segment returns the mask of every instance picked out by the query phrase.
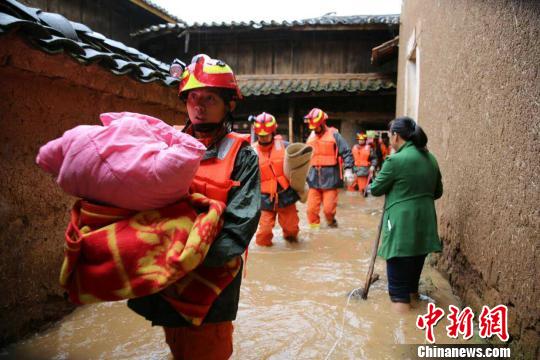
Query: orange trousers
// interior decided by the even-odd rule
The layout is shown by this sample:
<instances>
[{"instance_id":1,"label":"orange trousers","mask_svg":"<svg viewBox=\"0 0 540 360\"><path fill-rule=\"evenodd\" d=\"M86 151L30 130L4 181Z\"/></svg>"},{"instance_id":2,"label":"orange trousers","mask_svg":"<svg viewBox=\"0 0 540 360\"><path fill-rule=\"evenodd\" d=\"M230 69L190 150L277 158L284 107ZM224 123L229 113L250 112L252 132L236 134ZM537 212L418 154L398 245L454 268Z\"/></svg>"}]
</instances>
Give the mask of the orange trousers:
<instances>
[{"instance_id":1,"label":"orange trousers","mask_svg":"<svg viewBox=\"0 0 540 360\"><path fill-rule=\"evenodd\" d=\"M296 238L299 232L299 218L295 203L290 205L282 208L278 208L277 211L270 211L262 210L258 230L256 234L256 243L260 246L271 246L272 242L273 234L272 230L275 224L276 216L280 225L282 228L284 238L292 237Z\"/></svg>"},{"instance_id":2,"label":"orange trousers","mask_svg":"<svg viewBox=\"0 0 540 360\"><path fill-rule=\"evenodd\" d=\"M320 224L320 216L319 216L321 201L323 205L323 212L328 223L333 223L335 216L337 207L338 193L338 189L316 189L310 188L308 193L307 206L307 216L309 224Z\"/></svg>"},{"instance_id":3,"label":"orange trousers","mask_svg":"<svg viewBox=\"0 0 540 360\"><path fill-rule=\"evenodd\" d=\"M201 360L224 360L229 359L233 352L233 325L231 320L230 322L208 323L199 326L175 327L164 327L166 341L169 346L175 360L188 360L192 359Z\"/></svg>"},{"instance_id":4,"label":"orange trousers","mask_svg":"<svg viewBox=\"0 0 540 360\"><path fill-rule=\"evenodd\" d=\"M360 176L362 177L357 177L358 192L359 191L363 193L367 185L368 180L368 176Z\"/></svg>"},{"instance_id":5,"label":"orange trousers","mask_svg":"<svg viewBox=\"0 0 540 360\"><path fill-rule=\"evenodd\" d=\"M351 185L352 186L347 187L347 190L350 191L355 191L356 189L357 188L359 192L364 192L365 189L367 185L368 177L369 176L362 176L356 178L356 182Z\"/></svg>"}]
</instances>

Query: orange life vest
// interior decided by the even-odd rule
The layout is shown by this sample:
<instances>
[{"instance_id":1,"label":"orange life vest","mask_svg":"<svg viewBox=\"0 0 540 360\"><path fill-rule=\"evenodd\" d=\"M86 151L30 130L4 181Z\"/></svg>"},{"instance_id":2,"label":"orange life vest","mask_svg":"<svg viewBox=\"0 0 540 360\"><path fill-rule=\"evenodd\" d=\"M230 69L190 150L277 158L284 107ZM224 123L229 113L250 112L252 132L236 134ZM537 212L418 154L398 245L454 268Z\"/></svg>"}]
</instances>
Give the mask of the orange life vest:
<instances>
[{"instance_id":1,"label":"orange life vest","mask_svg":"<svg viewBox=\"0 0 540 360\"><path fill-rule=\"evenodd\" d=\"M353 146L352 152L354 160L354 165L358 167L366 167L370 166L370 163L369 158L371 153L371 149L370 145L362 145L356 144L358 145Z\"/></svg>"},{"instance_id":2,"label":"orange life vest","mask_svg":"<svg viewBox=\"0 0 540 360\"><path fill-rule=\"evenodd\" d=\"M334 166L338 164L338 150L336 141L334 135L338 130L332 127L328 127L323 135L319 137L313 130L307 140L307 144L313 147L313 153L310 164L314 167L329 166Z\"/></svg>"},{"instance_id":3,"label":"orange life vest","mask_svg":"<svg viewBox=\"0 0 540 360\"><path fill-rule=\"evenodd\" d=\"M190 188L191 192L200 193L212 199L221 201L225 203L227 202L228 193L232 187L241 185L238 181L231 180L231 175L234 168L236 157L243 143L249 144L249 135L242 135L237 133L231 132L224 137L217 146L217 156L202 160Z\"/></svg>"},{"instance_id":4,"label":"orange life vest","mask_svg":"<svg viewBox=\"0 0 540 360\"><path fill-rule=\"evenodd\" d=\"M382 156L383 161L388 155L389 153L389 150L387 146L382 142L380 144Z\"/></svg>"},{"instance_id":5,"label":"orange life vest","mask_svg":"<svg viewBox=\"0 0 540 360\"><path fill-rule=\"evenodd\" d=\"M284 189L289 188L289 181L285 176L283 168L285 156L285 145L280 135L274 136L273 144L267 147L264 147L257 143L256 149L259 159L259 165L261 177L261 192L273 196L277 194L278 184Z\"/></svg>"}]
</instances>

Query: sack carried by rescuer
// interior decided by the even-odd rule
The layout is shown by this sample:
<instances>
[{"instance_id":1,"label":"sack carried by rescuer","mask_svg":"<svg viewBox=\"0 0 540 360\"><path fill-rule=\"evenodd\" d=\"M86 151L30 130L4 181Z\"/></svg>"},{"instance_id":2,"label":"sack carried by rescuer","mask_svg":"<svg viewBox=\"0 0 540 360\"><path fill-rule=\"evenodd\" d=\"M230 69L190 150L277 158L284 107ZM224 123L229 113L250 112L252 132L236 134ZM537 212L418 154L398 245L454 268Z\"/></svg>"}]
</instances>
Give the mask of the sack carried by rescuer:
<instances>
[{"instance_id":1,"label":"sack carried by rescuer","mask_svg":"<svg viewBox=\"0 0 540 360\"><path fill-rule=\"evenodd\" d=\"M206 149L202 144L192 137L175 129L159 119L146 115L127 112L120 113L106 113L99 115L103 125L81 125L65 132L62 137L51 141L40 148L36 161L41 168L55 177L58 184L68 194L88 200L132 210L146 210L160 208L175 202L186 195Z\"/></svg>"},{"instance_id":2,"label":"sack carried by rescuer","mask_svg":"<svg viewBox=\"0 0 540 360\"><path fill-rule=\"evenodd\" d=\"M306 182L306 178L310 167L310 161L312 156L313 150L311 146L301 143L292 143L287 146L284 163L284 172L289 181L291 188L297 192L302 203L305 203L307 199L308 189Z\"/></svg>"}]
</instances>

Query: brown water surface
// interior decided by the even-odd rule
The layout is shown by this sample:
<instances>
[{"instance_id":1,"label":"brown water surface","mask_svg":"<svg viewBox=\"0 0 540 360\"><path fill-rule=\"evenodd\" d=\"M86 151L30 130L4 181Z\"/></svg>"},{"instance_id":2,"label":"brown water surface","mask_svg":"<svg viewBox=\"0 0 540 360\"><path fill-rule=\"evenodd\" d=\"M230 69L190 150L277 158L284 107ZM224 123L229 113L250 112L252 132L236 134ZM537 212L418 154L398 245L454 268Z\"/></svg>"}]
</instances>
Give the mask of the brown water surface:
<instances>
[{"instance_id":1,"label":"brown water surface","mask_svg":"<svg viewBox=\"0 0 540 360\"><path fill-rule=\"evenodd\" d=\"M370 197L364 199L360 194L340 192L337 218L340 228L330 229L323 225L319 231L307 229L305 205L300 204L301 231L299 243L289 244L284 241L278 228L274 229L274 247L262 248L252 243L248 255L247 276L243 282L239 312L235 325L233 359L385 359L408 358L404 344L421 344L426 342L424 332L415 328L416 315L426 313L426 302L421 302L411 313L404 316L397 315L391 311L387 291L385 264L381 258L377 260L375 271L382 278L371 287L368 300L349 299L347 295L352 290L362 286L367 272L373 239L376 235L383 199ZM11 346L0 353L0 358L35 359L169 359L170 355L160 327L151 327L147 321L130 311L122 301L81 307L46 331ZM449 304L459 305L459 299L453 296L447 282L434 270L426 266L422 275L421 286L446 312ZM435 329L437 343L454 343L459 341L447 338L445 328L447 321L441 321Z\"/></svg>"}]
</instances>

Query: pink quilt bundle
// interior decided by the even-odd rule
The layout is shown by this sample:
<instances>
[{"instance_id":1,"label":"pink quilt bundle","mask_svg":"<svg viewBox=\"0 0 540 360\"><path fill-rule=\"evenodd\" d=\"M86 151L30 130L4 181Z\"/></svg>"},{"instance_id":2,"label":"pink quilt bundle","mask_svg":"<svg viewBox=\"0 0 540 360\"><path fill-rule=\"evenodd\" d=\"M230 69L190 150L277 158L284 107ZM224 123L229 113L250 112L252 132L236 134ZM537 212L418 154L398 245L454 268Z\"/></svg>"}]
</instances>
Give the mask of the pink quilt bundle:
<instances>
[{"instance_id":1,"label":"pink quilt bundle","mask_svg":"<svg viewBox=\"0 0 540 360\"><path fill-rule=\"evenodd\" d=\"M36 161L41 168L54 176L62 189L70 195L122 208L141 211L161 208L174 202L186 195L206 149L202 144L192 137L177 130L157 118L137 113L124 112L120 113L106 113L99 115L103 125L81 125L65 132L62 137L51 141L40 148Z\"/></svg>"}]
</instances>

